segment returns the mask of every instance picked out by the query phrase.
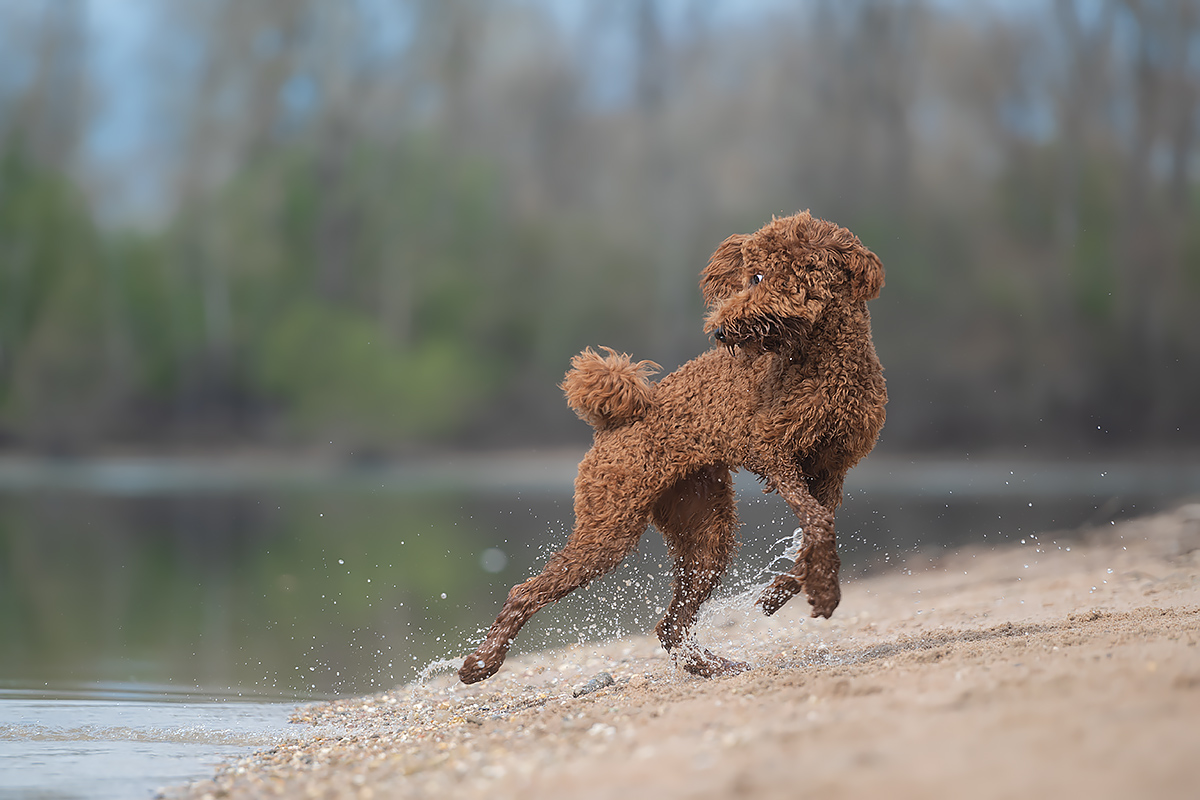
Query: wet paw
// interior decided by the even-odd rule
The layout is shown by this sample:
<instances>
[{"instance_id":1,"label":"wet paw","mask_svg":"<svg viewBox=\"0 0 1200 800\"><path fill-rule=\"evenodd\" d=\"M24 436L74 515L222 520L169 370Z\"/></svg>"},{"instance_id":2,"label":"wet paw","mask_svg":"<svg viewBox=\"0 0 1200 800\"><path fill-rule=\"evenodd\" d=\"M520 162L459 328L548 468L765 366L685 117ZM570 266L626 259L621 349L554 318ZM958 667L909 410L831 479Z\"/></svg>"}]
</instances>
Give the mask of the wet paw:
<instances>
[{"instance_id":1,"label":"wet paw","mask_svg":"<svg viewBox=\"0 0 1200 800\"><path fill-rule=\"evenodd\" d=\"M812 609L812 617L820 617L829 618L839 604L841 595L836 573L831 575L827 574L816 578L810 573L809 579L804 582L804 590Z\"/></svg>"},{"instance_id":2,"label":"wet paw","mask_svg":"<svg viewBox=\"0 0 1200 800\"><path fill-rule=\"evenodd\" d=\"M706 649L690 652L680 658L680 663L684 670L691 674L701 677L710 678L725 675L734 675L751 669L750 665L745 662L731 660L717 655Z\"/></svg>"},{"instance_id":3,"label":"wet paw","mask_svg":"<svg viewBox=\"0 0 1200 800\"><path fill-rule=\"evenodd\" d=\"M483 656L476 653L467 657L458 673L461 683L469 685L483 680L493 675L498 671L503 659L497 659L493 665L488 663Z\"/></svg>"},{"instance_id":4,"label":"wet paw","mask_svg":"<svg viewBox=\"0 0 1200 800\"><path fill-rule=\"evenodd\" d=\"M814 601L811 597L809 601L813 608L811 617L816 618L820 617L829 619L839 603L840 598L835 598L831 600L822 597L819 601Z\"/></svg>"},{"instance_id":5,"label":"wet paw","mask_svg":"<svg viewBox=\"0 0 1200 800\"><path fill-rule=\"evenodd\" d=\"M777 611L793 596L801 591L801 584L794 576L783 574L776 577L770 586L757 599L756 604L761 606L765 615L770 616Z\"/></svg>"}]
</instances>

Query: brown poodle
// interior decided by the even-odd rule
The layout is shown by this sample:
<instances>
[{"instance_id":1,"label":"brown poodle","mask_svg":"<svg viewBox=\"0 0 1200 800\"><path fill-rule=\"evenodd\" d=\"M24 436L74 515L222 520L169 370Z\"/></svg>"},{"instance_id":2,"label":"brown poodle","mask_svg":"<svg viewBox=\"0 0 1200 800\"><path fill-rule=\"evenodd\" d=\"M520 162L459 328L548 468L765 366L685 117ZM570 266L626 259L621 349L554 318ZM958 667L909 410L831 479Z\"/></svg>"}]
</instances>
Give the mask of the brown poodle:
<instances>
[{"instance_id":1,"label":"brown poodle","mask_svg":"<svg viewBox=\"0 0 1200 800\"><path fill-rule=\"evenodd\" d=\"M768 616L803 589L816 616L830 617L840 600L833 510L841 503L845 473L872 449L885 419L886 389L872 341L866 301L876 297L885 280L880 260L849 231L804 212L773 221L752 235L733 235L718 247L702 274L701 286L708 311L704 328L721 343L654 384L647 379L659 366L607 350L607 356L588 350L575 357L563 385L570 406L595 428L594 444L580 464L575 484L575 527L567 542L538 575L513 588L485 639L458 672L463 683L475 683L496 673L521 626L537 611L614 568L632 551L651 521L664 535L674 565L674 597L655 631L664 647L688 672L705 677L749 668L697 647L689 633L701 604L712 594L734 553L737 520L731 470L744 467L766 480L766 490L780 493L797 516L803 534L793 568L775 578L756 601Z\"/></svg>"}]
</instances>

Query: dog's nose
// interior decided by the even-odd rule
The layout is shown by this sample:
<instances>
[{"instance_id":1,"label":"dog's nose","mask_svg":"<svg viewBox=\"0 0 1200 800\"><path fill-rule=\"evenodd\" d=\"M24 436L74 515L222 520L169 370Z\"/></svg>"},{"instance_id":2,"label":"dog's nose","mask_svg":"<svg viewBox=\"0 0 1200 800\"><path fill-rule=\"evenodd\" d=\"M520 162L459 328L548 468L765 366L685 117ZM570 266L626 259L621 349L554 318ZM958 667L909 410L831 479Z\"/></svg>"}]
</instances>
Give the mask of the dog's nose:
<instances>
[{"instance_id":1,"label":"dog's nose","mask_svg":"<svg viewBox=\"0 0 1200 800\"><path fill-rule=\"evenodd\" d=\"M718 342L724 342L726 337L723 327L717 327L714 331L714 336Z\"/></svg>"}]
</instances>

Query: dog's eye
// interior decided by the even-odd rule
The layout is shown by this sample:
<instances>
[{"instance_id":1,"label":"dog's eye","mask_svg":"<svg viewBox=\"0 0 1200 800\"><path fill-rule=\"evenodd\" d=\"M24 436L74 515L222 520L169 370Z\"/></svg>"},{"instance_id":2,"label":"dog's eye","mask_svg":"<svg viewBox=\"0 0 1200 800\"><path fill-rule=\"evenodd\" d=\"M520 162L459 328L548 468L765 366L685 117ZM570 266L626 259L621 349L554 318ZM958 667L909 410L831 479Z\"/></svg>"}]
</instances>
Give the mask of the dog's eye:
<instances>
[{"instance_id":1,"label":"dog's eye","mask_svg":"<svg viewBox=\"0 0 1200 800\"><path fill-rule=\"evenodd\" d=\"M755 285L761 282L764 277L762 273L758 273L751 277L750 282L751 285Z\"/></svg>"}]
</instances>

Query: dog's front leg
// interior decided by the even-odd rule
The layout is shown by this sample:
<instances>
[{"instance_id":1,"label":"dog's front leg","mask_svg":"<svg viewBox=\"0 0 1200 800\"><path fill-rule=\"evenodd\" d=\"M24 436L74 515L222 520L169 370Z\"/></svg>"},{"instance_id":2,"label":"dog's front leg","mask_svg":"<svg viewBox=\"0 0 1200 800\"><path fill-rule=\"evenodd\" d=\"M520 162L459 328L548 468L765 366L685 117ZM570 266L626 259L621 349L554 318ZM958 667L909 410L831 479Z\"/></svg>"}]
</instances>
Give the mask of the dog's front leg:
<instances>
[{"instance_id":1,"label":"dog's front leg","mask_svg":"<svg viewBox=\"0 0 1200 800\"><path fill-rule=\"evenodd\" d=\"M501 612L489 630L484 641L471 656L467 657L459 671L460 680L466 684L472 684L489 677L499 670L517 633L533 614L548 602L544 597L538 597L538 587L529 585L535 583L535 578L511 589Z\"/></svg>"},{"instance_id":2,"label":"dog's front leg","mask_svg":"<svg viewBox=\"0 0 1200 800\"><path fill-rule=\"evenodd\" d=\"M500 613L476 651L465 659L458 675L463 683L471 684L489 677L498 671L521 627L541 608L562 598L611 570L635 547L648 522L649 511L621 503L611 495L585 488L576 492L576 527L564 548L552 556L540 574L512 588Z\"/></svg>"},{"instance_id":3,"label":"dog's front leg","mask_svg":"<svg viewBox=\"0 0 1200 800\"><path fill-rule=\"evenodd\" d=\"M592 560L580 557L576 540L572 538L567 547L552 556L542 573L512 588L501 611L482 642L473 654L467 657L459 671L460 680L467 685L478 682L496 673L501 666L516 636L525 623L541 608L564 597L609 569L608 563L595 564Z\"/></svg>"},{"instance_id":4,"label":"dog's front leg","mask_svg":"<svg viewBox=\"0 0 1200 800\"><path fill-rule=\"evenodd\" d=\"M769 487L780 493L796 515L800 523L802 539L794 564L790 570L778 576L757 601L767 615L771 615L793 596L803 590L813 608L812 616L830 617L840 601L840 589L838 579L840 560L837 551L834 524L834 515L814 498L800 474L785 470L782 474L771 474Z\"/></svg>"}]
</instances>

